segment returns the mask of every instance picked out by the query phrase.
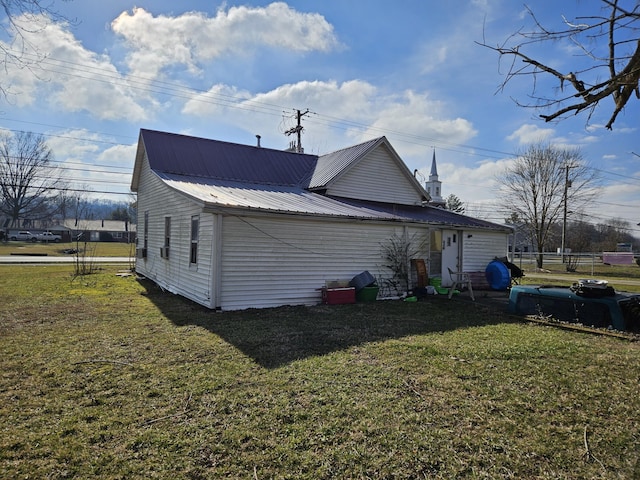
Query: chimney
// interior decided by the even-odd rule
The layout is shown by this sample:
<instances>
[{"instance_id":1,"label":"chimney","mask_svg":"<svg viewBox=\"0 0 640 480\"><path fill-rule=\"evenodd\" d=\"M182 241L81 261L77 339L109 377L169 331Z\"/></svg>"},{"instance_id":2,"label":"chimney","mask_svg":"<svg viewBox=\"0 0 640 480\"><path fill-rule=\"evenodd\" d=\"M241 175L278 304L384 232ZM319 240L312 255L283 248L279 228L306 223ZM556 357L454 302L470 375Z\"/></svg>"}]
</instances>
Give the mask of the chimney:
<instances>
[{"instance_id":1,"label":"chimney","mask_svg":"<svg viewBox=\"0 0 640 480\"><path fill-rule=\"evenodd\" d=\"M260 135L256 135L257 143L257 147L260 148L261 148L261 144L260 143L261 137Z\"/></svg>"}]
</instances>

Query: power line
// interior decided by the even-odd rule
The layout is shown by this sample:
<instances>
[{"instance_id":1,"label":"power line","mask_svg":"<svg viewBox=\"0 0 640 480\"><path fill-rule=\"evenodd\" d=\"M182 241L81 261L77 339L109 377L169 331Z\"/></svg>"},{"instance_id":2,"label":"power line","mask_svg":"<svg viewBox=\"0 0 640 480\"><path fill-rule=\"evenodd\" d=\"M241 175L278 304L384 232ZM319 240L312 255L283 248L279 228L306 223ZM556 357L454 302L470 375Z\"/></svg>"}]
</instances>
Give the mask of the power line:
<instances>
[{"instance_id":1,"label":"power line","mask_svg":"<svg viewBox=\"0 0 640 480\"><path fill-rule=\"evenodd\" d=\"M69 72L43 68L44 71L110 84L115 80L133 89L151 93L155 93L201 102L276 116L280 116L282 111L290 109L284 106L217 92L213 92L195 88L187 88L180 85L151 78L132 75L125 78L113 71L89 65L48 57L40 63L59 67L65 64L81 67L86 70L78 69L81 73L103 76L108 80L76 74ZM498 158L480 154L474 151L480 151L502 155L515 156L513 152L504 152L481 147L462 144L456 144L424 136L372 126L372 125L322 114L314 113L321 121L315 122L334 128L346 130L354 128L373 131L383 134L393 135L405 143L412 143L420 145L436 145L439 149L447 150L444 146L470 149L461 153L469 155L482 156L489 158ZM194 93L201 94L194 98ZM60 62L56 64L51 61ZM312 119L308 120L313 123Z\"/></svg>"},{"instance_id":2,"label":"power line","mask_svg":"<svg viewBox=\"0 0 640 480\"><path fill-rule=\"evenodd\" d=\"M82 73L101 76L106 78L110 81L100 79L93 76L89 77L72 73L68 71L48 70L43 67L44 71L112 84L113 79L123 83L130 88L153 93L157 93L207 103L272 115L281 115L281 111L287 108L280 105L223 93L194 88L187 88L177 84L148 77L133 75L123 77L116 71L85 64L49 57L38 59L40 63L57 67L71 66ZM498 159L502 158L487 153L510 157L518 156L516 152L506 152L477 146L447 142L440 139L377 127L368 124L312 112L317 117L316 123L346 130L350 128L374 131L384 134L395 135L401 142L422 145L426 142L431 145L435 144L439 149L469 155ZM588 167L596 171L610 175L640 181L639 177L632 177L592 167ZM98 140L84 140L121 146L120 143ZM77 139L79 138L50 134L44 134L52 137ZM27 52L18 52L24 56L33 55ZM151 85L162 90L154 90L146 85ZM193 93L200 93L199 97L195 98ZM309 122L313 123L314 119L310 117ZM469 150L457 150L460 148ZM476 152L486 152L481 154Z\"/></svg>"},{"instance_id":3,"label":"power line","mask_svg":"<svg viewBox=\"0 0 640 480\"><path fill-rule=\"evenodd\" d=\"M184 87L177 84L140 76L131 75L124 77L115 70L110 70L90 65L47 57L41 64L45 66L43 70L54 74L71 76L87 80L122 85L135 90L176 97L238 109L279 116L285 107L279 105L222 93ZM481 155L487 158L501 158L494 155L513 157L518 154L469 145L447 142L442 140L374 126L367 124L322 114L315 113L309 119L310 123L324 124L332 128L365 130L392 135L404 143L437 145L439 149L470 155ZM49 137L120 146L118 142L86 138L70 135L42 134ZM588 167L595 171L633 181L640 181L639 177L631 177L593 167ZM85 171L89 173L117 173L78 168L77 171ZM29 122L23 123L60 128L65 127ZM99 166L105 168L119 168L124 170L128 167ZM108 193L121 194L121 192L90 192L97 193ZM620 204L609 204L613 206L628 207ZM112 135L99 132L89 132L104 135ZM116 136L124 138L135 138L122 135ZM637 185L628 181L623 183ZM495 208L490 213L496 214ZM69 181L83 181L73 179ZM78 191L91 191L79 189ZM199 94L196 98L193 94Z\"/></svg>"}]
</instances>

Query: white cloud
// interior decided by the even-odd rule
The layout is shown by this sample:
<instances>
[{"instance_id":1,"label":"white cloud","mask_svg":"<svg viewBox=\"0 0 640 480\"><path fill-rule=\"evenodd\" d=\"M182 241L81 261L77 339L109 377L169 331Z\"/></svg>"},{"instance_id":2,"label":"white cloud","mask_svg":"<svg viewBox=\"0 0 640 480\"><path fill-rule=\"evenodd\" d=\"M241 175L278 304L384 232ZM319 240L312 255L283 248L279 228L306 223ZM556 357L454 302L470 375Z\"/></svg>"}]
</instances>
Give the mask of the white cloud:
<instances>
[{"instance_id":1,"label":"white cloud","mask_svg":"<svg viewBox=\"0 0 640 480\"><path fill-rule=\"evenodd\" d=\"M422 94L411 91L405 91L402 95L378 99L379 110L372 119L371 126L365 134L372 137L378 131L385 131L398 132L400 137L420 139L416 143L403 145L402 150L406 155L426 154L430 147L423 142L432 143L461 144L467 142L477 134L471 122L462 118L447 118L445 105L441 102L433 100L426 94Z\"/></svg>"},{"instance_id":2,"label":"white cloud","mask_svg":"<svg viewBox=\"0 0 640 480\"><path fill-rule=\"evenodd\" d=\"M225 54L246 55L265 46L303 53L311 51L328 51L338 45L332 26L319 14L297 12L285 3L277 2L260 9L243 6L229 8L228 12L220 8L213 19L200 12L188 12L176 17L155 16L141 8L134 8L132 13L122 12L111 24L112 30L123 38L131 51L126 60L133 74L155 77L166 67L173 65L184 65L193 74L200 72L200 63L209 62Z\"/></svg>"},{"instance_id":3,"label":"white cloud","mask_svg":"<svg viewBox=\"0 0 640 480\"><path fill-rule=\"evenodd\" d=\"M593 217L592 222L597 223L607 223L608 219L619 218L629 222L631 227L635 227L640 221L640 217L637 206L640 204L640 185L623 182L614 182L600 188L599 193L600 202L595 202L591 205L587 207L587 213Z\"/></svg>"},{"instance_id":4,"label":"white cloud","mask_svg":"<svg viewBox=\"0 0 640 480\"><path fill-rule=\"evenodd\" d=\"M14 20L21 26L26 49L22 55L25 60L33 60L33 64L28 68L22 68L18 65L7 64L7 76L11 91L16 93L15 100L19 106L26 106L41 101L63 111L70 112L84 111L99 119L115 120L119 119L140 120L146 118L145 110L135 101L127 83L106 56L97 54L88 50L66 29L68 25L52 23L48 18L40 16L23 16Z\"/></svg>"},{"instance_id":5,"label":"white cloud","mask_svg":"<svg viewBox=\"0 0 640 480\"><path fill-rule=\"evenodd\" d=\"M270 112L275 115L283 114L275 105L294 105L307 107L312 111L305 119L305 142L314 153L323 153L355 143L384 135L388 136L405 161L413 161L408 157L416 156L425 159L433 143L444 142L451 144L463 143L474 137L477 133L470 122L462 118L447 118L445 105L430 98L428 94L414 92L410 90L395 95L384 95L374 86L359 79L340 83L333 81L303 81L293 84L283 85L271 91L255 95L230 86L216 85L204 94L196 94L184 105L183 113L205 118L224 118L225 123L256 131L264 131L264 116L246 116L247 111ZM280 134L293 125L293 120L280 126Z\"/></svg>"},{"instance_id":6,"label":"white cloud","mask_svg":"<svg viewBox=\"0 0 640 480\"><path fill-rule=\"evenodd\" d=\"M507 140L516 141L521 145L536 143L549 140L555 133L554 129L548 128L544 129L532 124L524 124L507 137Z\"/></svg>"},{"instance_id":7,"label":"white cloud","mask_svg":"<svg viewBox=\"0 0 640 480\"><path fill-rule=\"evenodd\" d=\"M107 148L98 155L96 159L97 163L110 166L111 167L123 167L132 169L134 163L137 150L137 144L132 144L130 145L117 145Z\"/></svg>"},{"instance_id":8,"label":"white cloud","mask_svg":"<svg viewBox=\"0 0 640 480\"><path fill-rule=\"evenodd\" d=\"M126 145L112 145L113 139L103 135L82 129L59 131L48 135L47 144L52 150L60 173L71 189L118 192L128 192L136 150L136 144ZM121 195L114 195L113 199L123 200ZM104 194L99 195L104 199Z\"/></svg>"},{"instance_id":9,"label":"white cloud","mask_svg":"<svg viewBox=\"0 0 640 480\"><path fill-rule=\"evenodd\" d=\"M83 129L77 129L73 130L61 131L47 138L47 144L51 149L56 160L64 159L66 161L80 162L94 156L99 150L98 145L93 142L101 140L100 136Z\"/></svg>"},{"instance_id":10,"label":"white cloud","mask_svg":"<svg viewBox=\"0 0 640 480\"><path fill-rule=\"evenodd\" d=\"M465 214L495 222L500 223L507 217L506 206L497 196L499 186L496 180L496 175L512 162L512 158L503 160L485 161L473 166L467 166L456 163L438 161L438 168L439 178L442 182L442 191L444 199L451 194L456 195L465 205ZM426 167L420 170L423 176L428 176L430 170Z\"/></svg>"}]
</instances>

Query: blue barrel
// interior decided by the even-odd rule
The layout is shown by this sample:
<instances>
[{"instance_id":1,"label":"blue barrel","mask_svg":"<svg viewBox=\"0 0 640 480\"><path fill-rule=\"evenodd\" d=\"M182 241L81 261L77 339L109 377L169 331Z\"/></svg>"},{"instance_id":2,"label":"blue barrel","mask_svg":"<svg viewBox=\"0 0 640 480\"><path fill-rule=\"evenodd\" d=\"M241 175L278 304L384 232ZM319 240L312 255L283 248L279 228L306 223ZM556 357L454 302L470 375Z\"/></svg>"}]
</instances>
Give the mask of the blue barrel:
<instances>
[{"instance_id":1,"label":"blue barrel","mask_svg":"<svg viewBox=\"0 0 640 480\"><path fill-rule=\"evenodd\" d=\"M503 290L507 290L511 283L510 276L510 272L507 266L503 263L497 260L494 260L488 264L485 270L485 275L490 287L494 290L502 291Z\"/></svg>"}]
</instances>

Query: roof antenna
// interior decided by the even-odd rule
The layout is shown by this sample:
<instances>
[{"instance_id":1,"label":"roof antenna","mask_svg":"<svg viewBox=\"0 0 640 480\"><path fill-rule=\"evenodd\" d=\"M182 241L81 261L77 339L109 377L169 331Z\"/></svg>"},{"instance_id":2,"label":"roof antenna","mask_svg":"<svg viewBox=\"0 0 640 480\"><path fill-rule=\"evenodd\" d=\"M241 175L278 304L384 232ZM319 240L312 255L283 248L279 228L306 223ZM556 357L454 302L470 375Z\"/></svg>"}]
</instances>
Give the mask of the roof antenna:
<instances>
[{"instance_id":1,"label":"roof antenna","mask_svg":"<svg viewBox=\"0 0 640 480\"><path fill-rule=\"evenodd\" d=\"M283 133L288 136L294 133L298 134L297 135L297 146L294 146L293 141L290 149L298 153L304 153L304 149L302 148L301 139L301 135L303 128L301 122L302 117L311 112L307 108L305 112L301 112L300 110L296 110L297 114L297 126L293 127Z\"/></svg>"},{"instance_id":2,"label":"roof antenna","mask_svg":"<svg viewBox=\"0 0 640 480\"><path fill-rule=\"evenodd\" d=\"M261 142L260 144L261 136L258 134L254 135L256 136L257 142L257 147L260 148L261 148Z\"/></svg>"}]
</instances>

